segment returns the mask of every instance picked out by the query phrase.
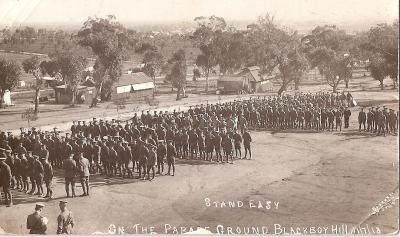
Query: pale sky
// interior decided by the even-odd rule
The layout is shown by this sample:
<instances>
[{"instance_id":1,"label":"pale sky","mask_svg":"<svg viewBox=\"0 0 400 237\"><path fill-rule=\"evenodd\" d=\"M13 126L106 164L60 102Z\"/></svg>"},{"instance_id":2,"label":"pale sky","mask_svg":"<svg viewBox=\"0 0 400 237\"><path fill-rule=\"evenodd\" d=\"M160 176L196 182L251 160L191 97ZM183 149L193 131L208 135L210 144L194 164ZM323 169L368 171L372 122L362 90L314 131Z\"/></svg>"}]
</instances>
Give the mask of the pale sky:
<instances>
[{"instance_id":1,"label":"pale sky","mask_svg":"<svg viewBox=\"0 0 400 237\"><path fill-rule=\"evenodd\" d=\"M398 17L398 0L0 0L0 25L16 26L20 24L49 23L81 24L90 16L104 16L110 14L114 14L120 22L149 22L172 21L191 21L197 16L207 16L214 15L221 16L228 20L248 20L255 21L259 15L263 15L267 12L272 13L279 22L305 22L309 21L324 22L357 22L370 21L391 22Z\"/></svg>"}]
</instances>

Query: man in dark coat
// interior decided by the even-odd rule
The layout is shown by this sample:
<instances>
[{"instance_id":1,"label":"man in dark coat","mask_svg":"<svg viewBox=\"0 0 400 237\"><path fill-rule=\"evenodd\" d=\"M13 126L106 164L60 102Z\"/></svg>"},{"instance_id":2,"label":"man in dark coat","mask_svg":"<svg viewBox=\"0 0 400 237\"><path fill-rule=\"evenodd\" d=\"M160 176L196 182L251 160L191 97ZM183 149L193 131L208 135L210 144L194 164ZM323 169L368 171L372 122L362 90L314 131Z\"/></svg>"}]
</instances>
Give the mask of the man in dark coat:
<instances>
[{"instance_id":1,"label":"man in dark coat","mask_svg":"<svg viewBox=\"0 0 400 237\"><path fill-rule=\"evenodd\" d=\"M42 161L44 172L43 180L46 186L46 195L43 197L51 199L53 194L52 185L53 173L53 169L51 163L46 158L42 157L41 159Z\"/></svg>"},{"instance_id":2,"label":"man in dark coat","mask_svg":"<svg viewBox=\"0 0 400 237\"><path fill-rule=\"evenodd\" d=\"M44 170L43 165L40 161L38 156L35 155L34 158L33 167L33 171L35 179L35 182L37 186L38 190L37 191L34 195L39 195L40 197L43 193L43 186L42 186L44 174Z\"/></svg>"},{"instance_id":3,"label":"man in dark coat","mask_svg":"<svg viewBox=\"0 0 400 237\"><path fill-rule=\"evenodd\" d=\"M3 188L4 196L6 205L8 206L12 205L12 195L10 189L12 174L9 165L7 165L5 161L7 159L4 157L0 157L0 186L4 187Z\"/></svg>"},{"instance_id":4,"label":"man in dark coat","mask_svg":"<svg viewBox=\"0 0 400 237\"><path fill-rule=\"evenodd\" d=\"M27 229L31 230L30 231L29 234L39 234L44 235L46 234L47 226L47 222L48 222L47 218L42 216L41 214L43 210L44 206L43 204L36 204L35 208L35 212L27 217Z\"/></svg>"},{"instance_id":5,"label":"man in dark coat","mask_svg":"<svg viewBox=\"0 0 400 237\"><path fill-rule=\"evenodd\" d=\"M171 175L174 176L175 174L175 164L176 150L174 146L173 145L171 140L168 140L167 151L167 155L168 171L167 175ZM170 172L172 166L172 175Z\"/></svg>"},{"instance_id":6,"label":"man in dark coat","mask_svg":"<svg viewBox=\"0 0 400 237\"><path fill-rule=\"evenodd\" d=\"M366 125L365 127L366 119L366 114L363 109L362 107L361 110L359 113L358 117L359 127L359 131L361 131L361 126L362 124L364 128L364 132L366 129Z\"/></svg>"},{"instance_id":7,"label":"man in dark coat","mask_svg":"<svg viewBox=\"0 0 400 237\"><path fill-rule=\"evenodd\" d=\"M72 197L75 197L75 179L77 167L76 168L76 163L73 159L74 154L70 154L70 156L66 159L64 161L63 166L65 173L64 175L65 179L65 188L67 195L67 197L70 197L69 189L69 185L71 185L72 193Z\"/></svg>"}]
</instances>

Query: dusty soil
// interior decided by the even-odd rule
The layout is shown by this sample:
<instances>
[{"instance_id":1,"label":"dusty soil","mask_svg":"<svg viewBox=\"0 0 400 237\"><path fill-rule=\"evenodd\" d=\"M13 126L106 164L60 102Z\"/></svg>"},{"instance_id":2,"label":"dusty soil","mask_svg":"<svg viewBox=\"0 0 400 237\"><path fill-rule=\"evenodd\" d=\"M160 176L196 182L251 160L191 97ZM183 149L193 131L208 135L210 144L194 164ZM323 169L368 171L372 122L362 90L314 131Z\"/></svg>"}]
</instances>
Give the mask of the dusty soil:
<instances>
[{"instance_id":1,"label":"dusty soil","mask_svg":"<svg viewBox=\"0 0 400 237\"><path fill-rule=\"evenodd\" d=\"M398 136L379 137L363 132L358 132L357 107L352 109L350 129L345 129L342 133L336 132L288 131L253 131L253 160L238 160L231 164L222 164L183 160L178 160L176 176L158 176L152 181L144 181L116 178L108 179L98 176L91 176L92 191L90 197L69 199L69 207L73 211L76 221L75 234L85 234L113 231L113 225L124 229L124 233L144 233L152 231L159 233L181 233L196 227L208 228L212 233L243 233L249 231L270 234L322 233L333 234L360 233L370 234L379 233L393 233L398 231L398 195L399 183ZM54 235L56 228L56 218L58 214L58 201L65 198L62 173L57 170L55 189L55 198L50 201L13 192L15 199L15 205L11 207L0 206L0 226L7 232L25 235L26 216L32 212L36 202L42 202L46 204L44 215L49 218L48 233ZM353 84L352 92L357 101L365 105L378 104L398 109L398 91L361 91ZM206 205L206 197L212 202L217 201L233 202L242 201L243 207L221 207L221 203ZM255 203L256 207L251 208L249 202ZM257 208L260 200L263 208ZM78 186L78 196L82 192ZM140 224L139 228L135 228L135 224ZM271 207L267 208L268 200Z\"/></svg>"}]
</instances>

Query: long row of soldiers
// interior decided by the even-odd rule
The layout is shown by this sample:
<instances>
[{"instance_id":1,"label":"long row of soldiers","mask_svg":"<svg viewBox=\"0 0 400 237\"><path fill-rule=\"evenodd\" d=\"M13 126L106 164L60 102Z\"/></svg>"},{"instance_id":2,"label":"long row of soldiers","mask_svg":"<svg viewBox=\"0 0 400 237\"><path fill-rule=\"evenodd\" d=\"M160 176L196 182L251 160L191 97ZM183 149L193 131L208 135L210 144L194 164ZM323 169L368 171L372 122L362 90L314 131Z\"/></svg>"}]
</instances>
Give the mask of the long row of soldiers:
<instances>
[{"instance_id":1,"label":"long row of soldiers","mask_svg":"<svg viewBox=\"0 0 400 237\"><path fill-rule=\"evenodd\" d=\"M244 158L251 157L251 137L247 128L338 130L342 129L342 120L344 116L345 128L349 126L351 95L341 96L330 93L321 92L274 97L253 98L249 100L236 101L219 104L209 104L190 107L188 111L155 111L151 113L142 111L141 115L136 114L128 121L123 122L114 120L108 121L98 120L73 122L70 133L63 136L56 130L43 132L33 128L29 132L21 128L21 136L15 136L11 133L1 132L0 137L0 146L5 152L1 157L6 158L3 166L7 165L11 173L10 182L12 187L32 194L43 195L42 183L46 183L47 191L45 197L52 197L51 181L53 177L53 167L65 169L66 192L69 197L69 184L72 184L72 196L74 196L74 177L79 176L83 187L87 185L84 195L89 195L87 163L92 174L99 172L107 176L118 175L122 177L133 178L136 169L139 178L155 178L155 166L158 174L163 174L165 160L168 165L167 174L175 175L175 158L190 159L199 159L210 161L233 163L233 157L242 158L241 147L245 148ZM386 125L387 131L395 130L397 121L393 127L393 110L389 114L378 109L373 112L373 120L370 113L360 112L358 117L360 125L367 120L368 127L381 131L381 124ZM6 198L12 193L4 191ZM7 183L7 178L2 179L1 183ZM32 182L30 191L28 180ZM7 172L1 172L0 177Z\"/></svg>"}]
</instances>

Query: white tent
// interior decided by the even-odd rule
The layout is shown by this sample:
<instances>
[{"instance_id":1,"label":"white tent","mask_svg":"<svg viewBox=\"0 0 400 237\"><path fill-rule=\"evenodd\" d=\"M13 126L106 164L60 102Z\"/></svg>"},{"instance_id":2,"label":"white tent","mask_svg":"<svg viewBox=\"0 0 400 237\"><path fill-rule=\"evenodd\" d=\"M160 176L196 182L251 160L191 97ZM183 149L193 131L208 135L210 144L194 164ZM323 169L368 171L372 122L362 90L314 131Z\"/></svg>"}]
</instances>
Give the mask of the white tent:
<instances>
[{"instance_id":1,"label":"white tent","mask_svg":"<svg viewBox=\"0 0 400 237\"><path fill-rule=\"evenodd\" d=\"M5 106L10 106L12 105L11 98L11 92L9 90L5 90L4 96L3 97L3 101Z\"/></svg>"}]
</instances>

